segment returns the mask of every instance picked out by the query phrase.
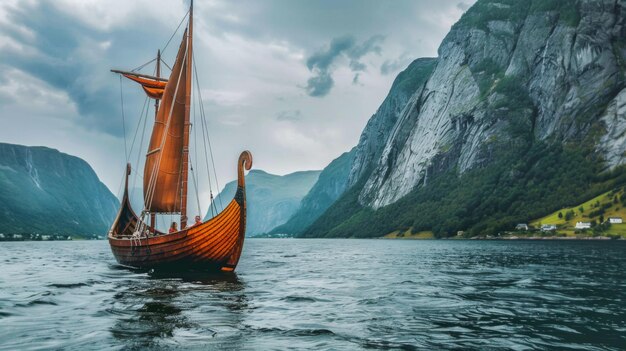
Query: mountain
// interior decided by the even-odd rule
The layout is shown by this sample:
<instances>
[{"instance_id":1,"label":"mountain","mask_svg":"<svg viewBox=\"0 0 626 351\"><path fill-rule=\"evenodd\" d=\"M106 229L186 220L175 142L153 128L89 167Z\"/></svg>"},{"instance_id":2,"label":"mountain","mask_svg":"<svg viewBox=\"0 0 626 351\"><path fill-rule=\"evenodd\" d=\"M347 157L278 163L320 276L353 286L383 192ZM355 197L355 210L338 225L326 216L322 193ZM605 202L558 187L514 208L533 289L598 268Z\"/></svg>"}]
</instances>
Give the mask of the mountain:
<instances>
[{"instance_id":1,"label":"mountain","mask_svg":"<svg viewBox=\"0 0 626 351\"><path fill-rule=\"evenodd\" d=\"M317 182L303 200L301 207L285 224L273 229L272 233L300 234L343 194L347 188L351 186L351 179L356 179L367 171L366 167L354 167L354 165L365 165L380 156L385 140L400 117L414 91L424 84L435 66L437 59L433 58L422 58L416 60L397 76L393 83L389 93L377 111L370 119L360 138L358 146L334 160L323 170Z\"/></svg>"},{"instance_id":2,"label":"mountain","mask_svg":"<svg viewBox=\"0 0 626 351\"><path fill-rule=\"evenodd\" d=\"M399 76L408 75L423 83L411 86L406 102L390 109L388 99L396 94L394 88L363 131L348 180L350 188L316 221L304 232L302 236L381 236L395 230L432 231L438 236L449 236L463 230L469 235L494 233L596 196L624 182L623 167L626 148L626 2L610 0L525 0L478 0L456 23L440 45L437 59L427 59L433 68L412 72L408 69Z\"/></svg>"},{"instance_id":3,"label":"mountain","mask_svg":"<svg viewBox=\"0 0 626 351\"><path fill-rule=\"evenodd\" d=\"M106 234L118 210L119 204L117 199L99 179L88 163L81 159L44 147L30 147L0 143L0 232L9 233L25 233L64 234L82 236L96 234L101 235Z\"/></svg>"},{"instance_id":4,"label":"mountain","mask_svg":"<svg viewBox=\"0 0 626 351\"><path fill-rule=\"evenodd\" d=\"M334 202L341 196L348 186L348 176L354 159L355 149L342 154L341 156L334 160L321 172L317 181L302 200L300 205L296 212L289 218L287 222L271 230L270 233L275 234L283 233L290 234L298 234L308 227L314 221Z\"/></svg>"},{"instance_id":5,"label":"mountain","mask_svg":"<svg viewBox=\"0 0 626 351\"><path fill-rule=\"evenodd\" d=\"M321 171L305 171L292 173L282 176L270 174L261 170L251 170L246 177L247 217L247 227L246 232L248 236L265 233L287 221L298 208L303 197L307 194L318 178ZM217 197L209 209L205 219L212 217L232 200L236 190L237 182L233 181L227 184Z\"/></svg>"}]
</instances>

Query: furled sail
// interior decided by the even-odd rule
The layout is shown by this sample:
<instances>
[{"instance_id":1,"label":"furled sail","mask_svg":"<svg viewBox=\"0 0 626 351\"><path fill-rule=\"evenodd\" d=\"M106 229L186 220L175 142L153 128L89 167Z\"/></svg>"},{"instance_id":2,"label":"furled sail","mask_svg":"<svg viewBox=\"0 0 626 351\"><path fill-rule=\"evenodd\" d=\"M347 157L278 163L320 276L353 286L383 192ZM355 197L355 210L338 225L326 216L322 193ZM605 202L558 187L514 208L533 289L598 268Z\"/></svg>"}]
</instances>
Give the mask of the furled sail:
<instances>
[{"instance_id":1,"label":"furled sail","mask_svg":"<svg viewBox=\"0 0 626 351\"><path fill-rule=\"evenodd\" d=\"M129 73L122 73L125 77L134 81L140 84L146 93L150 98L157 99L162 99L163 94L168 81L162 80L158 80L151 78L139 76L135 74Z\"/></svg>"},{"instance_id":2,"label":"furled sail","mask_svg":"<svg viewBox=\"0 0 626 351\"><path fill-rule=\"evenodd\" d=\"M156 117L149 145L144 172L143 184L146 209L151 212L181 212L181 205L184 200L182 195L183 191L182 187L186 180L181 178L187 176L182 167L187 166L183 159L183 152L187 152L185 145L185 124L186 104L188 93L191 88L189 71L189 56L187 31L186 30L168 81L163 90L161 101Z\"/></svg>"}]
</instances>

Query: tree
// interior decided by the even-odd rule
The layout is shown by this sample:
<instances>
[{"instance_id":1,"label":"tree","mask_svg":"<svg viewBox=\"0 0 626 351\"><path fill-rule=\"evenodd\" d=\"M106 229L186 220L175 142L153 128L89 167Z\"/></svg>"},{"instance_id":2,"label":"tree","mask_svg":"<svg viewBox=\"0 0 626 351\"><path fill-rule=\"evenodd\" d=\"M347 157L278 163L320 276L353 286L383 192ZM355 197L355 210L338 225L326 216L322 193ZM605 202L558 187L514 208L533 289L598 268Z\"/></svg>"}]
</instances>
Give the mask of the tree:
<instances>
[{"instance_id":1,"label":"tree","mask_svg":"<svg viewBox=\"0 0 626 351\"><path fill-rule=\"evenodd\" d=\"M563 218L563 216L562 212L559 212L558 214L558 218L561 219Z\"/></svg>"},{"instance_id":2,"label":"tree","mask_svg":"<svg viewBox=\"0 0 626 351\"><path fill-rule=\"evenodd\" d=\"M584 208L585 207L581 206L579 208L580 213L584 213Z\"/></svg>"},{"instance_id":3,"label":"tree","mask_svg":"<svg viewBox=\"0 0 626 351\"><path fill-rule=\"evenodd\" d=\"M601 214L599 218L599 222L602 223L604 223L604 216Z\"/></svg>"}]
</instances>

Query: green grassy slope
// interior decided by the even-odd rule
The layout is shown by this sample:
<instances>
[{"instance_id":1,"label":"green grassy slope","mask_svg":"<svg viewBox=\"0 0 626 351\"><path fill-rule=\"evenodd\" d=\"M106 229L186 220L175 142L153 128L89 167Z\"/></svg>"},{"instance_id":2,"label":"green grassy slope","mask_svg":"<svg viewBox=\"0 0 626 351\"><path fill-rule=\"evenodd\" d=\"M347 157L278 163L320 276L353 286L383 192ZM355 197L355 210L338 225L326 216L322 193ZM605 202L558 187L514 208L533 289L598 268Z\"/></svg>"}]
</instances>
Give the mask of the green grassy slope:
<instances>
[{"instance_id":1,"label":"green grassy slope","mask_svg":"<svg viewBox=\"0 0 626 351\"><path fill-rule=\"evenodd\" d=\"M624 188L617 188L599 195L591 199L573 206L563 207L545 216L531 221L530 226L539 227L543 224L556 224L560 231L569 235L573 235L578 231L574 228L577 222L590 222L599 224L606 221L611 217L621 217L626 223L626 197L624 197ZM611 225L601 232L608 235L612 234L626 236L626 224L611 224Z\"/></svg>"}]
</instances>

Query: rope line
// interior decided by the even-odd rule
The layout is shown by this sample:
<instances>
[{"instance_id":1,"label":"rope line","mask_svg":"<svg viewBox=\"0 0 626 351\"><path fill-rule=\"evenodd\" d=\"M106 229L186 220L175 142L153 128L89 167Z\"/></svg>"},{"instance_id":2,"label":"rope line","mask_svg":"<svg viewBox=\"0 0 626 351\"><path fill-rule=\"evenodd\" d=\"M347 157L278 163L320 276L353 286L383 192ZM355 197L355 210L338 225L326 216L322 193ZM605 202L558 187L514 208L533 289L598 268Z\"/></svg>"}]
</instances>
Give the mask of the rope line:
<instances>
[{"instance_id":1,"label":"rope line","mask_svg":"<svg viewBox=\"0 0 626 351\"><path fill-rule=\"evenodd\" d=\"M164 64L171 72L172 70L172 68L162 59L159 61Z\"/></svg>"},{"instance_id":2,"label":"rope line","mask_svg":"<svg viewBox=\"0 0 626 351\"><path fill-rule=\"evenodd\" d=\"M194 187L196 191L196 198L198 214L200 216L202 216L201 212L199 196L198 195L198 187L195 174L193 167L193 165L190 159L190 168L192 176Z\"/></svg>"},{"instance_id":3,"label":"rope line","mask_svg":"<svg viewBox=\"0 0 626 351\"><path fill-rule=\"evenodd\" d=\"M192 114L193 122L191 126L193 133L194 149L195 165L199 165L198 160L198 150L197 143L198 135L197 137L196 118L196 105L197 101L192 100ZM203 212L201 211L199 190L196 177L195 172L193 172L193 164L191 168L194 179L195 192L198 208L198 212L201 217ZM209 177L209 185L210 193L212 193L212 187L211 182ZM192 96L197 100L197 93Z\"/></svg>"},{"instance_id":4,"label":"rope line","mask_svg":"<svg viewBox=\"0 0 626 351\"><path fill-rule=\"evenodd\" d=\"M146 108L148 98L147 95L144 101L144 104L141 111L140 118L135 129L135 134L134 132L133 140L131 143L131 147L128 153L128 156L127 163L130 158L132 154L134 147L136 139L136 137L144 115L144 111ZM141 147L141 146L142 145L138 146Z\"/></svg>"},{"instance_id":5,"label":"rope line","mask_svg":"<svg viewBox=\"0 0 626 351\"><path fill-rule=\"evenodd\" d=\"M202 98L199 84L199 80L194 58L193 62L197 88L199 100L200 112L203 130L203 135L206 139L208 143L208 147L215 178L216 186L219 193L219 181L217 176L213 153L212 150L208 128L208 124L206 121L206 117ZM224 208L222 201L222 197L218 192L218 198L220 203L221 212ZM210 180L210 173L208 169L208 159L207 162L207 171ZM206 156L206 144L205 146L205 158ZM206 136L204 136L205 130L206 132Z\"/></svg>"},{"instance_id":6,"label":"rope line","mask_svg":"<svg viewBox=\"0 0 626 351\"><path fill-rule=\"evenodd\" d=\"M122 81L122 77L121 75L119 76L120 82L120 89L121 107L122 123L123 129L124 143L125 159L127 163L128 161L128 157L127 142L126 138L125 121L124 107L123 92Z\"/></svg>"},{"instance_id":7,"label":"rope line","mask_svg":"<svg viewBox=\"0 0 626 351\"><path fill-rule=\"evenodd\" d=\"M149 64L157 60L156 59L156 58L153 59L131 70L130 72L135 72L140 70Z\"/></svg>"},{"instance_id":8,"label":"rope line","mask_svg":"<svg viewBox=\"0 0 626 351\"><path fill-rule=\"evenodd\" d=\"M181 20L174 32L168 40L163 48L162 50L161 48L161 53L163 54L167 48L169 44L179 29L182 24L189 14L189 10L188 10ZM171 68L170 69L171 71Z\"/></svg>"},{"instance_id":9,"label":"rope line","mask_svg":"<svg viewBox=\"0 0 626 351\"><path fill-rule=\"evenodd\" d=\"M139 167L144 137L146 133L147 122L148 118L147 118L149 111L149 107L146 107L148 98L146 98L146 103L144 103L144 108L142 108L142 114L140 120L141 122L141 118L143 118L144 122L142 130L142 134L140 140L138 148L137 156L137 160L136 164L137 168ZM135 170L132 185L133 192L134 191L136 183L138 177L141 177L138 171L136 171ZM139 124L137 128L138 130L139 128Z\"/></svg>"}]
</instances>

